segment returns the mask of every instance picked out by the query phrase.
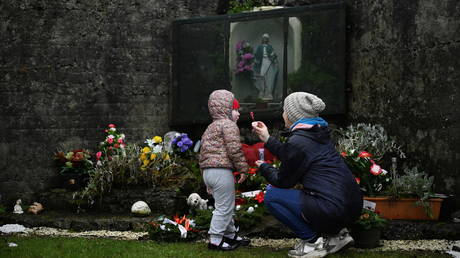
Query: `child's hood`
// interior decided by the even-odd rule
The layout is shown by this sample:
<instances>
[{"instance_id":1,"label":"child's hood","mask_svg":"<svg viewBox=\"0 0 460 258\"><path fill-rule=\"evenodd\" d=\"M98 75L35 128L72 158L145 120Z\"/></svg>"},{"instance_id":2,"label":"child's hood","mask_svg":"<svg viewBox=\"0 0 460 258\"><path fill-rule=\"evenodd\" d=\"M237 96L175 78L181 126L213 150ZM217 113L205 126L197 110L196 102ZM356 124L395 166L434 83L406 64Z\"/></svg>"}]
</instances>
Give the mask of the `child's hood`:
<instances>
[{"instance_id":1,"label":"child's hood","mask_svg":"<svg viewBox=\"0 0 460 258\"><path fill-rule=\"evenodd\" d=\"M234 96L230 91L224 90L217 90L213 92L210 95L208 102L208 106L209 112L213 120L222 119L231 119L231 115L232 111Z\"/></svg>"}]
</instances>

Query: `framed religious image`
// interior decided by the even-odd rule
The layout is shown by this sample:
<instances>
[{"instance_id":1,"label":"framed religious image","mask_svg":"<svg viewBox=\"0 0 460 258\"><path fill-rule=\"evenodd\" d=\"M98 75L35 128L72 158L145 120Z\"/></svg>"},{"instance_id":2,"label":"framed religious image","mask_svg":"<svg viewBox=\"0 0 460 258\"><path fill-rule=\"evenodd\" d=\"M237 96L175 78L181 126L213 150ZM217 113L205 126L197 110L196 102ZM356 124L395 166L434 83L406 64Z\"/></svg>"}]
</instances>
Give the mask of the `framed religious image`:
<instances>
[{"instance_id":1,"label":"framed religious image","mask_svg":"<svg viewBox=\"0 0 460 258\"><path fill-rule=\"evenodd\" d=\"M249 120L249 112L254 111L259 119L280 119L282 111L282 101L291 92L304 91L319 95L326 103L326 109L322 115L346 113L345 96L345 3L338 3L311 5L305 7L281 8L268 11L250 12L238 14L177 20L173 24L173 44L172 87L170 94L170 125L207 124L211 119L208 114L207 101L209 94L216 89L226 89L232 91L240 103L240 121Z\"/></svg>"},{"instance_id":2,"label":"framed religious image","mask_svg":"<svg viewBox=\"0 0 460 258\"><path fill-rule=\"evenodd\" d=\"M257 105L259 106L278 105L282 101L283 93L283 77L284 47L283 18L274 18L253 21L233 22L230 25L229 54L229 70L231 74L231 82L232 90L236 98L240 100L242 109L249 109L252 105L264 103L268 105Z\"/></svg>"}]
</instances>

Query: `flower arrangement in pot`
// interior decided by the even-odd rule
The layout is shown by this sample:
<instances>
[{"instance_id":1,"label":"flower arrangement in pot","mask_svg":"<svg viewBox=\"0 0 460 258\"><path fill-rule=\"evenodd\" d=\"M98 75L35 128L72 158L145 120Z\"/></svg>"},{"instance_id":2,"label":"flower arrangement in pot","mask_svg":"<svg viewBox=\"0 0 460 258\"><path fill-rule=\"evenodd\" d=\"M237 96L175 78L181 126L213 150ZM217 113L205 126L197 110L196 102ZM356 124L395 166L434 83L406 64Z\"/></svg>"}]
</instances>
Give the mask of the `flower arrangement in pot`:
<instances>
[{"instance_id":1,"label":"flower arrangement in pot","mask_svg":"<svg viewBox=\"0 0 460 258\"><path fill-rule=\"evenodd\" d=\"M376 203L377 207L381 212L382 216L389 219L421 219L428 220L437 218L439 214L440 199L429 199L432 195L431 190L433 178L420 171L416 168L410 169L404 169L403 173L397 174L396 162L397 158L406 158L404 153L396 142L388 136L383 127L379 125L361 124L356 124L336 131L337 149L341 154L345 162L356 178L357 183L360 185L366 200ZM382 168L379 164L386 164L391 167L391 173ZM387 160L391 160L390 164ZM414 207L418 205L422 207Z\"/></svg>"},{"instance_id":2,"label":"flower arrangement in pot","mask_svg":"<svg viewBox=\"0 0 460 258\"><path fill-rule=\"evenodd\" d=\"M395 141L389 137L384 129L381 125L374 125L359 123L360 124L350 126L336 130L335 135L336 135L337 149L341 154L345 162L356 178L357 182L361 187L365 196L378 196L387 191L393 180L394 176L380 166L384 163L384 158L389 152L401 158L405 158L405 153L401 150L401 146L397 145Z\"/></svg>"},{"instance_id":3,"label":"flower arrangement in pot","mask_svg":"<svg viewBox=\"0 0 460 258\"><path fill-rule=\"evenodd\" d=\"M380 239L381 231L387 224L387 220L381 217L378 210L374 211L366 208L363 208L361 215L358 220L355 221L351 227L351 234L355 242L355 246L361 248L374 248L380 246Z\"/></svg>"}]
</instances>

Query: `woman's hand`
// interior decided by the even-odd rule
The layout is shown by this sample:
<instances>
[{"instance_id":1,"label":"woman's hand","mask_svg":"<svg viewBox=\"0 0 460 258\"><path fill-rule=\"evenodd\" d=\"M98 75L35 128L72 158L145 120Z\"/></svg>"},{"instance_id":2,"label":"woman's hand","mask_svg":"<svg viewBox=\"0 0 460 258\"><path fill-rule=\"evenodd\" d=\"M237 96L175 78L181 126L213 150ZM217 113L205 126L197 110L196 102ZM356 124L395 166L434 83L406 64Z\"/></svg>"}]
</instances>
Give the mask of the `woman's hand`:
<instances>
[{"instance_id":1,"label":"woman's hand","mask_svg":"<svg viewBox=\"0 0 460 258\"><path fill-rule=\"evenodd\" d=\"M255 162L256 166L258 167L262 166L260 165L266 162L262 160L258 160L256 161Z\"/></svg>"},{"instance_id":2,"label":"woman's hand","mask_svg":"<svg viewBox=\"0 0 460 258\"><path fill-rule=\"evenodd\" d=\"M267 126L262 122L258 121L254 122L252 122L252 127L254 132L257 134L261 141L265 142L264 143L268 141L270 135L269 134Z\"/></svg>"}]
</instances>

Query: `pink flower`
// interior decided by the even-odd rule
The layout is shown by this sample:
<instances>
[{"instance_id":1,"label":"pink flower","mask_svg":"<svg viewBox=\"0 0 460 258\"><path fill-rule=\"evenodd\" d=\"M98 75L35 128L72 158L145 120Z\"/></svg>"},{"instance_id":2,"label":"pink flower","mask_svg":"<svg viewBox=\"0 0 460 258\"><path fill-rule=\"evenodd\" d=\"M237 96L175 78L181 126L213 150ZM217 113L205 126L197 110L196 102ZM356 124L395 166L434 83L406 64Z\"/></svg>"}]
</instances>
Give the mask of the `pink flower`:
<instances>
[{"instance_id":1,"label":"pink flower","mask_svg":"<svg viewBox=\"0 0 460 258\"><path fill-rule=\"evenodd\" d=\"M115 145L114 143L114 148L119 148L120 145L117 143Z\"/></svg>"},{"instance_id":2,"label":"pink flower","mask_svg":"<svg viewBox=\"0 0 460 258\"><path fill-rule=\"evenodd\" d=\"M108 127L110 128L114 128L117 127L113 124L109 124Z\"/></svg>"},{"instance_id":3,"label":"pink flower","mask_svg":"<svg viewBox=\"0 0 460 258\"><path fill-rule=\"evenodd\" d=\"M106 141L110 144L114 143L113 142L113 138L107 138L107 140Z\"/></svg>"},{"instance_id":4,"label":"pink flower","mask_svg":"<svg viewBox=\"0 0 460 258\"><path fill-rule=\"evenodd\" d=\"M238 64L238 66L239 68L244 67L245 63L244 61L240 61Z\"/></svg>"},{"instance_id":5,"label":"pink flower","mask_svg":"<svg viewBox=\"0 0 460 258\"><path fill-rule=\"evenodd\" d=\"M341 156L344 157L348 156L347 155L347 153L345 152L341 152Z\"/></svg>"},{"instance_id":6,"label":"pink flower","mask_svg":"<svg viewBox=\"0 0 460 258\"><path fill-rule=\"evenodd\" d=\"M123 143L123 139L121 138L120 138L116 141L119 143Z\"/></svg>"},{"instance_id":7,"label":"pink flower","mask_svg":"<svg viewBox=\"0 0 460 258\"><path fill-rule=\"evenodd\" d=\"M243 55L242 58L246 60L250 60L250 59L254 58L254 55L250 53L247 53Z\"/></svg>"},{"instance_id":8,"label":"pink flower","mask_svg":"<svg viewBox=\"0 0 460 258\"><path fill-rule=\"evenodd\" d=\"M100 160L101 156L102 156L102 152L100 151L96 153L96 159L99 160Z\"/></svg>"}]
</instances>

